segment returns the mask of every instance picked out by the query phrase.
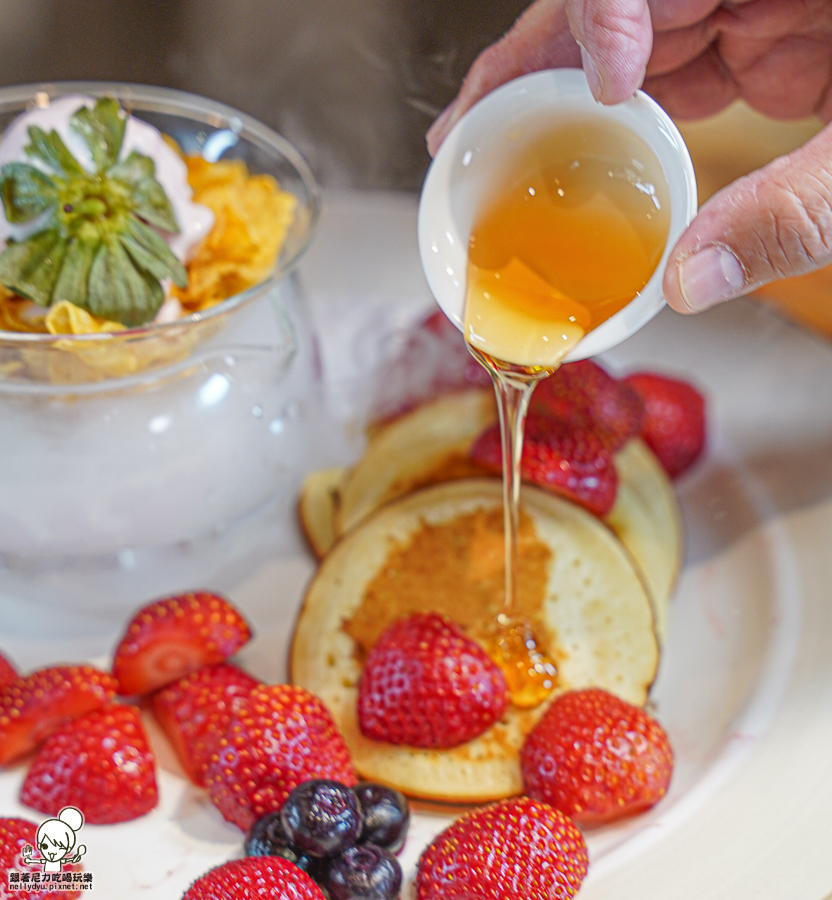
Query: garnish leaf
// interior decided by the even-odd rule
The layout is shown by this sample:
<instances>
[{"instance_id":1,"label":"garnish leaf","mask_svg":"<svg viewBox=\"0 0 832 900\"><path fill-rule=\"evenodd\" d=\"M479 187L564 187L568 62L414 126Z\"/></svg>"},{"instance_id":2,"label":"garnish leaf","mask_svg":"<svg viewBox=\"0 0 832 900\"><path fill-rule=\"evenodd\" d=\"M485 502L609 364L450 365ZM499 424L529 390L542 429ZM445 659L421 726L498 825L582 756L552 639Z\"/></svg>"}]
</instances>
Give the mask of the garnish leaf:
<instances>
[{"instance_id":1,"label":"garnish leaf","mask_svg":"<svg viewBox=\"0 0 832 900\"><path fill-rule=\"evenodd\" d=\"M95 315L110 320L119 322L129 327L134 327L150 321L158 311L164 300L164 293L158 280L132 263L126 251L115 237L110 237L101 242L90 268L86 308Z\"/></svg>"},{"instance_id":2,"label":"garnish leaf","mask_svg":"<svg viewBox=\"0 0 832 900\"><path fill-rule=\"evenodd\" d=\"M96 235L86 235L80 234L68 243L59 276L54 286L52 295L55 303L66 300L80 307L86 307L87 303L89 274L92 263L101 243L101 239Z\"/></svg>"},{"instance_id":3,"label":"garnish leaf","mask_svg":"<svg viewBox=\"0 0 832 900\"><path fill-rule=\"evenodd\" d=\"M84 139L90 149L97 173L105 171L117 162L124 138L126 119L122 114L121 107L115 99L105 97L98 100L93 109L83 106L73 114L70 120L70 128Z\"/></svg>"},{"instance_id":4,"label":"garnish leaf","mask_svg":"<svg viewBox=\"0 0 832 900\"><path fill-rule=\"evenodd\" d=\"M29 222L55 204L58 198L58 189L50 177L29 164L23 163L8 163L1 168L0 193L8 221L15 224Z\"/></svg>"},{"instance_id":5,"label":"garnish leaf","mask_svg":"<svg viewBox=\"0 0 832 900\"><path fill-rule=\"evenodd\" d=\"M88 144L96 171L87 171L73 156L57 132L29 127L30 144L24 150L38 164L10 163L0 169L0 194L9 223L26 223L43 214L44 229L20 242L11 242L0 254L0 283L43 306L65 299L92 313L131 327L145 323L154 317L164 299L162 280L170 278L182 288L188 283L186 270L154 227L174 234L180 231L173 208L161 184L156 180L154 159L135 150L120 161L127 121L116 100L109 98L99 99L93 108L81 107L70 118L70 128ZM42 172L40 163L50 171Z\"/></svg>"},{"instance_id":6,"label":"garnish leaf","mask_svg":"<svg viewBox=\"0 0 832 900\"><path fill-rule=\"evenodd\" d=\"M133 199L133 212L149 223L171 233L179 233L180 229L172 206L164 190L155 177L155 162L145 155L133 151L122 161L113 166L108 172L109 177L126 186L129 190Z\"/></svg>"},{"instance_id":7,"label":"garnish leaf","mask_svg":"<svg viewBox=\"0 0 832 900\"><path fill-rule=\"evenodd\" d=\"M32 236L28 240L18 243L10 243L0 256L0 280L9 289L45 307L50 305L54 286L60 272L66 249L67 242L56 226Z\"/></svg>"},{"instance_id":8,"label":"garnish leaf","mask_svg":"<svg viewBox=\"0 0 832 900\"><path fill-rule=\"evenodd\" d=\"M130 215L125 231L119 234L119 239L136 264L160 280L170 277L178 287L187 286L187 271L170 249L166 242L153 230L133 215Z\"/></svg>"},{"instance_id":9,"label":"garnish leaf","mask_svg":"<svg viewBox=\"0 0 832 900\"><path fill-rule=\"evenodd\" d=\"M56 172L68 178L78 178L87 176L88 174L70 152L57 132L53 130L48 134L37 126L32 126L27 129L31 143L24 149L28 155L39 159Z\"/></svg>"}]
</instances>

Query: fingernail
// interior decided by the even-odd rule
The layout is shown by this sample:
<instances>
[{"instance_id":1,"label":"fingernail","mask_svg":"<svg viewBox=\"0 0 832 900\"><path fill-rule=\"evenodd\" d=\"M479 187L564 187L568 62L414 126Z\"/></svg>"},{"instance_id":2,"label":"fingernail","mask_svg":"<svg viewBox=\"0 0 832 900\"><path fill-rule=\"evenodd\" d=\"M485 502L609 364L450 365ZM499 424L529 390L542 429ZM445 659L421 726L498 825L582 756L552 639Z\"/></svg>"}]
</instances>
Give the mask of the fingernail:
<instances>
[{"instance_id":1,"label":"fingernail","mask_svg":"<svg viewBox=\"0 0 832 900\"><path fill-rule=\"evenodd\" d=\"M580 45L582 64L592 95L597 101L601 101L602 86L602 81L598 70L592 58L583 46Z\"/></svg>"},{"instance_id":2,"label":"fingernail","mask_svg":"<svg viewBox=\"0 0 832 900\"><path fill-rule=\"evenodd\" d=\"M736 256L726 246L714 245L699 251L682 262L679 273L679 281L684 301L691 311L696 312L706 309L716 304L740 295L746 287L747 281L745 270Z\"/></svg>"},{"instance_id":3,"label":"fingernail","mask_svg":"<svg viewBox=\"0 0 832 900\"><path fill-rule=\"evenodd\" d=\"M458 98L455 98L445 109L435 121L426 134L426 140L429 152L433 156L438 149L447 134L456 122L456 118L454 114L458 103Z\"/></svg>"}]
</instances>

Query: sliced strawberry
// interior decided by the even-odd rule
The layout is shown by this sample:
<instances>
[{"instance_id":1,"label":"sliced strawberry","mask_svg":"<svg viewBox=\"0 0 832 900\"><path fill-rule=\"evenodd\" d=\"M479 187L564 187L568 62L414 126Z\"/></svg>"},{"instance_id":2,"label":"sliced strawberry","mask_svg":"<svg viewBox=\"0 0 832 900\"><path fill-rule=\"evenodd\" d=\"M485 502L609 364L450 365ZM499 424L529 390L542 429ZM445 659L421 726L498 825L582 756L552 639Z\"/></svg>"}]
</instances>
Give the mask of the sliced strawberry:
<instances>
[{"instance_id":1,"label":"sliced strawberry","mask_svg":"<svg viewBox=\"0 0 832 900\"><path fill-rule=\"evenodd\" d=\"M501 718L508 705L508 688L503 672L477 643L466 636L456 624L441 614L415 614L393 623L382 635L369 654L359 683L358 702L359 724L364 735L374 740L425 748L450 748L474 739Z\"/></svg>"},{"instance_id":2,"label":"sliced strawberry","mask_svg":"<svg viewBox=\"0 0 832 900\"><path fill-rule=\"evenodd\" d=\"M643 415L643 406L640 397L632 388L610 376L601 366L590 359L562 365L552 376L540 382L532 396L531 409L538 414L554 416L583 429L593 431L614 454L639 432Z\"/></svg>"},{"instance_id":3,"label":"sliced strawberry","mask_svg":"<svg viewBox=\"0 0 832 900\"><path fill-rule=\"evenodd\" d=\"M18 678L18 674L16 670L9 660L0 652L0 689Z\"/></svg>"},{"instance_id":4,"label":"sliced strawberry","mask_svg":"<svg viewBox=\"0 0 832 900\"><path fill-rule=\"evenodd\" d=\"M40 900L47 892L40 890L18 890L16 886L31 883L31 876L35 873L42 879L43 863L26 864L23 860L23 849L28 846L30 859L38 859L42 858L36 839L39 826L27 820L18 818L0 818L0 898L17 898L17 900ZM64 900L75 900L82 895L80 890L61 890L60 897ZM62 873L80 872L81 867L75 863L61 862ZM35 886L39 889L44 882Z\"/></svg>"},{"instance_id":5,"label":"sliced strawberry","mask_svg":"<svg viewBox=\"0 0 832 900\"><path fill-rule=\"evenodd\" d=\"M204 784L205 770L220 741L224 737L231 717L234 700L240 696L248 696L260 682L237 667L229 664L203 668L163 688L153 695L151 703L154 715L173 745L178 757L190 778L198 785Z\"/></svg>"},{"instance_id":6,"label":"sliced strawberry","mask_svg":"<svg viewBox=\"0 0 832 900\"><path fill-rule=\"evenodd\" d=\"M141 609L128 625L124 636L116 648L112 670L120 685L120 693L127 695L145 695L203 667L221 663L240 649L251 637L250 627L237 610L224 598L216 594L200 591L158 600Z\"/></svg>"},{"instance_id":7,"label":"sliced strawberry","mask_svg":"<svg viewBox=\"0 0 832 900\"><path fill-rule=\"evenodd\" d=\"M526 422L521 468L522 478L567 497L600 517L608 513L614 504L617 490L618 478L610 450L596 434L562 420L530 412ZM502 466L502 455L499 428L496 424L481 435L471 449L471 458L477 463L499 473Z\"/></svg>"},{"instance_id":8,"label":"sliced strawberry","mask_svg":"<svg viewBox=\"0 0 832 900\"><path fill-rule=\"evenodd\" d=\"M357 782L348 749L330 714L321 700L309 691L293 685L278 684L256 687L248 697L239 697L234 704L234 711L225 736L208 766L205 781L210 798L226 819L246 830L261 816L279 809L290 792L300 783L315 778L331 779L351 787Z\"/></svg>"},{"instance_id":9,"label":"sliced strawberry","mask_svg":"<svg viewBox=\"0 0 832 900\"><path fill-rule=\"evenodd\" d=\"M21 790L21 802L45 815L56 816L63 807L73 806L81 810L87 824L110 824L131 820L147 813L155 807L158 799L153 756L136 707L117 704L110 704L76 720L52 734L35 756Z\"/></svg>"},{"instance_id":10,"label":"sliced strawberry","mask_svg":"<svg viewBox=\"0 0 832 900\"><path fill-rule=\"evenodd\" d=\"M640 435L657 457L669 475L675 477L683 472L695 462L704 448L706 437L705 398L689 383L650 372L631 373L624 382L637 392L644 403L645 413Z\"/></svg>"},{"instance_id":11,"label":"sliced strawberry","mask_svg":"<svg viewBox=\"0 0 832 900\"><path fill-rule=\"evenodd\" d=\"M25 677L19 678L0 690L0 765L6 765L34 748L51 733L71 720L102 706L117 692L118 684L111 675L88 665L75 666L60 666L43 669Z\"/></svg>"}]
</instances>

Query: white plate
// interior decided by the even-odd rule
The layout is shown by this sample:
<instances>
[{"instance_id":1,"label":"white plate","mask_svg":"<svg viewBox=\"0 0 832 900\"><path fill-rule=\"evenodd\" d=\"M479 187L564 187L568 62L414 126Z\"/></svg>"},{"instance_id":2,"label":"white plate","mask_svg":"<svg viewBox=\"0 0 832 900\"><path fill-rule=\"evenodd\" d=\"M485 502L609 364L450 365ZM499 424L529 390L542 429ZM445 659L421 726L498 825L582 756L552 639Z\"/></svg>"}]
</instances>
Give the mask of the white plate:
<instances>
[{"instance_id":1,"label":"white plate","mask_svg":"<svg viewBox=\"0 0 832 900\"><path fill-rule=\"evenodd\" d=\"M676 750L677 764L671 793L657 809L622 826L590 832L591 871L579 897L609 900L675 898L820 900L832 890L832 865L828 864L832 805L832 608L827 591L832 579L832 350L827 344L744 300L689 320L665 311L606 360L614 369L655 368L694 379L710 399L710 445L706 459L678 483L687 537L687 558L674 603L669 644L654 695L658 715L667 727ZM121 826L84 826L85 868L93 873L97 896L122 900L178 900L189 883L208 868L240 852L241 832L224 822L198 789L186 783L162 735L151 731L159 762L160 805L150 816ZM413 299L409 316L426 297L401 231L416 220L412 199L343 197L333 201L307 274L316 313L326 312L326 269L316 268L336 246L384 260L388 240L413 279L388 300L393 308L401 295ZM274 681L284 678L286 648L297 603L314 564L307 556L278 560L250 577L232 596L254 623L258 637L243 655L243 663L257 676ZM86 623L31 616L13 621L0 610L0 645L23 667L104 655L116 636L109 625L97 631ZM448 821L448 811L419 809L402 861L411 875L422 846ZM0 774L0 814L40 818L17 803L23 767ZM361 212L375 237L371 248L345 226ZM369 277L356 265L354 283L342 284L345 298Z\"/></svg>"}]
</instances>

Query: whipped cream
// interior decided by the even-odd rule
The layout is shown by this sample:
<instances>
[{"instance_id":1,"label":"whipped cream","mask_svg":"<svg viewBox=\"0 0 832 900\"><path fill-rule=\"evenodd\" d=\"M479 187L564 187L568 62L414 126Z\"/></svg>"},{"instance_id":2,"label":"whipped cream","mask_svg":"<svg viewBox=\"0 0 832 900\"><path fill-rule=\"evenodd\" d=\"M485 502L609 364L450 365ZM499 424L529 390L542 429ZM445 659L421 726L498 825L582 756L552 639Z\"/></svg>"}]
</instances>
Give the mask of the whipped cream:
<instances>
[{"instance_id":1,"label":"whipped cream","mask_svg":"<svg viewBox=\"0 0 832 900\"><path fill-rule=\"evenodd\" d=\"M186 165L179 155L171 148L156 128L128 114L120 160L135 150L151 158L155 164L155 177L164 189L173 208L180 230L179 235L156 229L180 261L187 262L200 242L207 236L214 223L214 214L209 208L192 202L192 191L188 182ZM5 131L0 142L0 166L13 162L25 162L48 173L48 168L36 158L28 156L24 151L30 142L28 128L36 125L47 132L55 130L78 162L90 172L94 171L92 156L84 140L69 128L70 117L82 106L94 107L95 98L79 95L67 95L31 109L14 120ZM10 237L21 241L42 228L41 217L25 224L9 224L0 203L0 239L4 244Z\"/></svg>"}]
</instances>

